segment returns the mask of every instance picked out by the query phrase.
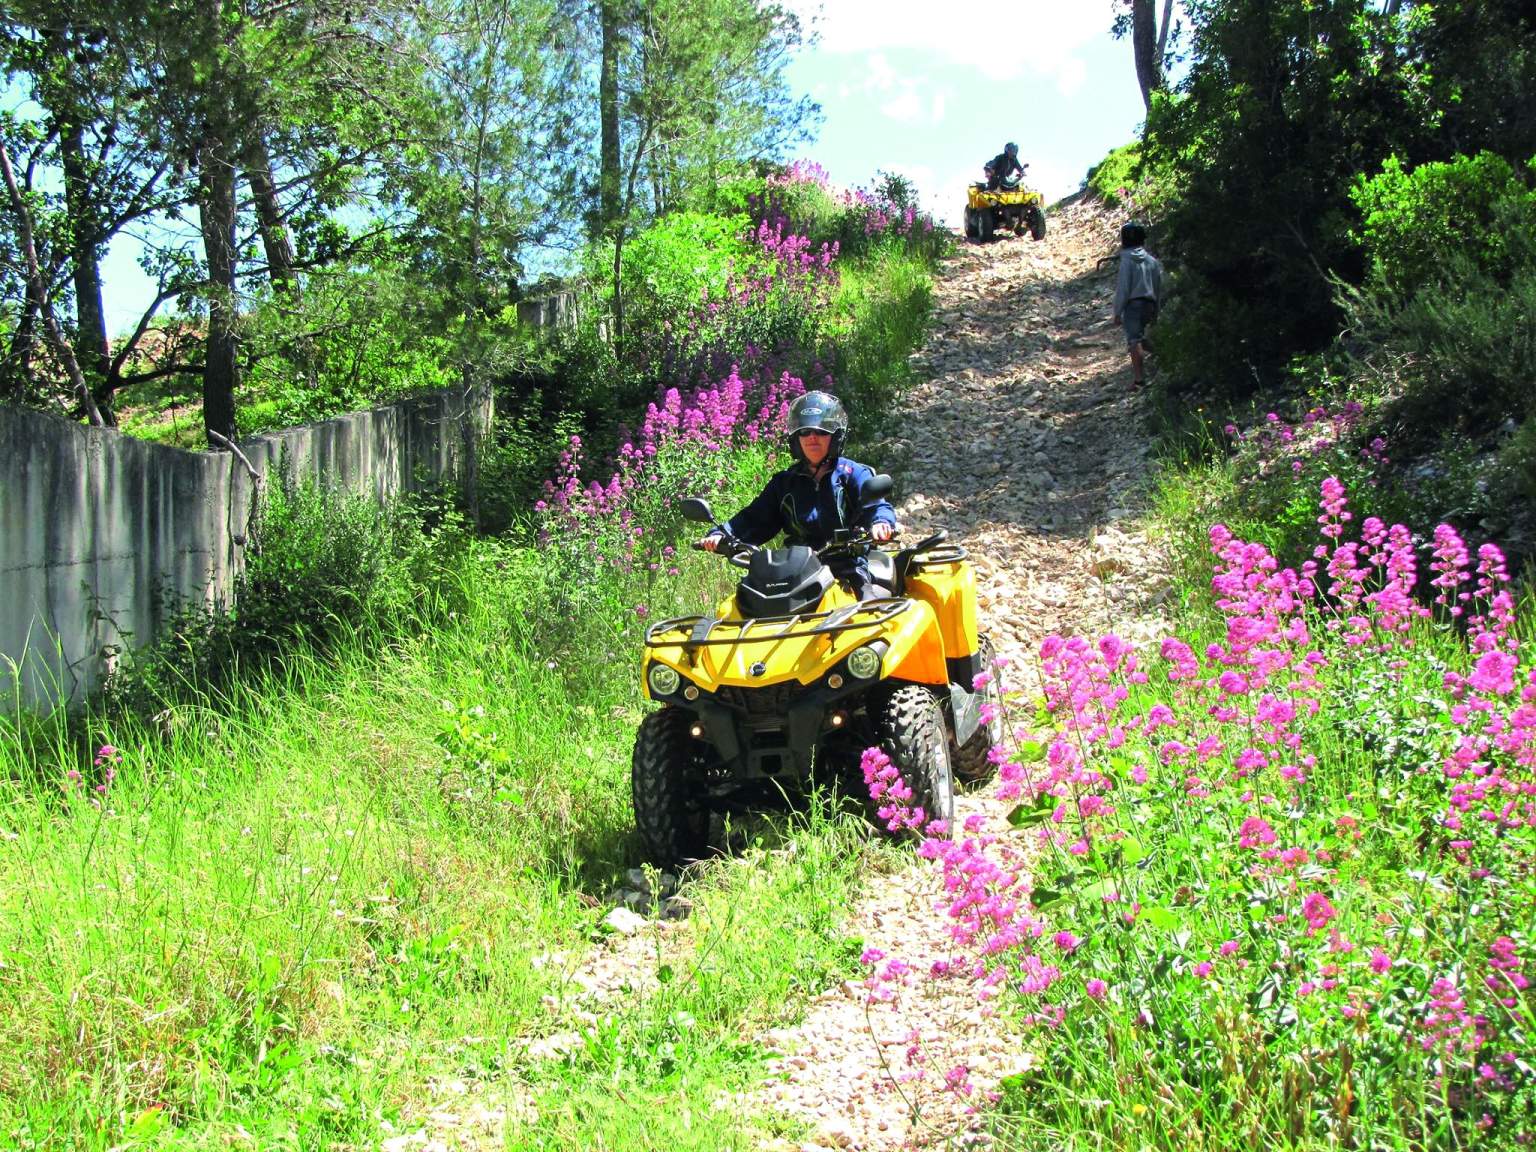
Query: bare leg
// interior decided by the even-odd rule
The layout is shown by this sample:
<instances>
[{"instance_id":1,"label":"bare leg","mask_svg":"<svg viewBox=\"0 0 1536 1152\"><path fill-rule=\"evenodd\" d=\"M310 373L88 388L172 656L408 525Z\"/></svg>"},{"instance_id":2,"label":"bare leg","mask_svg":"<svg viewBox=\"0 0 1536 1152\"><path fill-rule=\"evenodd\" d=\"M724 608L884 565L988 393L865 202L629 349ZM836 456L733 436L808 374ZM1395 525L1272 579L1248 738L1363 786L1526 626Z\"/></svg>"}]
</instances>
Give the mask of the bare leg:
<instances>
[{"instance_id":1,"label":"bare leg","mask_svg":"<svg viewBox=\"0 0 1536 1152\"><path fill-rule=\"evenodd\" d=\"M1133 369L1133 383L1140 386L1144 381L1144 351L1141 342L1129 345L1129 353Z\"/></svg>"}]
</instances>

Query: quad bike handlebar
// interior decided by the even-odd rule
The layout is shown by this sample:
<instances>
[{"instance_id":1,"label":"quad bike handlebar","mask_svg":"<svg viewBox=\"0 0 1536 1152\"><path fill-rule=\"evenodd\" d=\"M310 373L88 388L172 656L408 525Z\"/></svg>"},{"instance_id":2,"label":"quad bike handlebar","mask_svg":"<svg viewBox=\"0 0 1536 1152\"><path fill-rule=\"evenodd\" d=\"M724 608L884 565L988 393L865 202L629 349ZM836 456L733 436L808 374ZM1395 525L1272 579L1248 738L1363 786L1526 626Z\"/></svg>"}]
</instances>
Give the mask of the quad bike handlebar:
<instances>
[{"instance_id":1,"label":"quad bike handlebar","mask_svg":"<svg viewBox=\"0 0 1536 1152\"><path fill-rule=\"evenodd\" d=\"M868 528L860 526L852 529L840 530L830 542L815 550L815 556L824 562L833 559L848 558L859 559L865 556L878 545L897 541L901 535L900 527L895 528L887 541L876 541ZM714 551L736 567L747 568L752 555L762 550L762 546L755 545L726 534L721 534L720 541ZM947 530L941 529L894 553L898 570L904 570L918 554L944 544L948 538ZM710 552L700 540L691 545L696 550Z\"/></svg>"}]
</instances>

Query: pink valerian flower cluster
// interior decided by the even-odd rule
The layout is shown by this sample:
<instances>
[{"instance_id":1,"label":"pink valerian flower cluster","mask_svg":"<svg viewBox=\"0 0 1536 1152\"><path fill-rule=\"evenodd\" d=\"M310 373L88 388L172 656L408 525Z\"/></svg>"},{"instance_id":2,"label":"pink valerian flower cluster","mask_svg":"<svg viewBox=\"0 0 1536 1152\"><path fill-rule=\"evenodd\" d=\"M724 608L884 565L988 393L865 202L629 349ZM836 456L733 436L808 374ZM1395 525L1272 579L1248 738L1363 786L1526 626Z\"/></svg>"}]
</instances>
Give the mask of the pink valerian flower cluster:
<instances>
[{"instance_id":1,"label":"pink valerian flower cluster","mask_svg":"<svg viewBox=\"0 0 1536 1152\"><path fill-rule=\"evenodd\" d=\"M765 185L770 188L808 184L826 188L830 182L830 175L820 164L802 159L798 159L790 163L783 174L771 174L765 178Z\"/></svg>"},{"instance_id":2,"label":"pink valerian flower cluster","mask_svg":"<svg viewBox=\"0 0 1536 1152\"><path fill-rule=\"evenodd\" d=\"M837 242L823 243L817 249L807 236L797 233L782 219L774 221L763 219L752 232L752 240L777 269L777 277L790 284L803 287L837 283L837 273L834 265L839 249ZM763 287L771 292L774 283L771 276Z\"/></svg>"},{"instance_id":3,"label":"pink valerian flower cluster","mask_svg":"<svg viewBox=\"0 0 1536 1152\"><path fill-rule=\"evenodd\" d=\"M1048 856L1032 868L1064 871L1069 887L1034 906L1016 844L969 823L953 839L926 839L918 851L943 867L951 935L960 955L936 974L970 977L984 1000L1010 989L1026 1022L1050 1028L1069 1012L1118 1000L1103 940L1166 953L1165 926L1221 914L1218 907L1179 917L1168 909L1187 897L1157 889L1158 874L1124 866L1145 856L1136 839L1184 822L1230 830L1233 865L1253 878L1238 889L1264 892L1265 916L1252 918L1251 934L1177 959L1170 971L1212 988L1244 971L1288 973L1290 993L1310 1006L1295 1027L1382 1027L1396 1031L1433 1058L1433 1076L1474 1068L1485 1092L1510 1090L1518 1078L1511 1025L1536 1013L1529 966L1517 932L1497 934L1481 962L1463 958L1448 972L1405 957L1396 915L1362 916L1353 867L1372 828L1312 778L1318 767L1314 741L1337 738L1322 677L1334 644L1358 648L1384 670L1403 668L1413 623L1434 628L1431 610L1416 599L1417 564L1408 530L1367 518L1359 542L1350 541L1347 492L1333 481L1323 487L1320 526L1328 543L1300 573L1281 567L1268 552L1218 525L1211 530L1214 591L1225 621L1223 638L1198 651L1175 637L1162 642L1160 672L1172 697L1138 714L1128 707L1149 672L1120 640L1048 637L1040 648L1041 704L1048 721L1022 743L1024 764L995 751L1005 795L1030 798L1022 824L1035 827ZM1522 667L1503 556L1490 546L1480 549L1477 569L1451 529L1436 533L1433 563L1443 627L1455 623L1444 610L1459 605L1466 630L1468 671L1447 673L1449 742L1443 766L1444 838L1428 849L1475 884L1497 873L1517 887L1536 861L1536 667ZM1373 1008L1390 987L1419 986L1421 1011L1375 1025ZM1491 895L1466 930L1466 949L1499 927L1499 902ZM1246 927L1252 914L1245 905L1233 918ZM1052 924L1059 908L1070 908L1070 921Z\"/></svg>"},{"instance_id":4,"label":"pink valerian flower cluster","mask_svg":"<svg viewBox=\"0 0 1536 1152\"><path fill-rule=\"evenodd\" d=\"M615 468L606 482L583 482L583 444L575 434L558 457L556 475L544 485L545 497L535 504L535 511L547 518L545 533L556 527L569 534L581 529L594 558L626 567L634 563L646 532L635 510L644 498L657 499L664 469L668 487L704 491L713 486L708 465L723 449L782 434L790 401L805 391L804 382L785 373L769 381L746 380L734 366L727 377L716 384L683 392L673 387L648 407L640 429L619 447ZM697 475L679 475L677 468L693 469Z\"/></svg>"},{"instance_id":5,"label":"pink valerian flower cluster","mask_svg":"<svg viewBox=\"0 0 1536 1152\"><path fill-rule=\"evenodd\" d=\"M1234 424L1227 424L1223 430L1242 458L1250 460L1254 477L1262 477L1282 472L1300 476L1317 461L1341 461L1353 464L1367 473L1366 483L1375 486L1373 473L1389 463L1385 440L1375 437L1349 459L1347 446L1357 434L1364 415L1362 405L1348 401L1335 412L1321 406L1312 407L1295 425L1269 411L1255 429L1245 432Z\"/></svg>"},{"instance_id":6,"label":"pink valerian flower cluster","mask_svg":"<svg viewBox=\"0 0 1536 1152\"><path fill-rule=\"evenodd\" d=\"M99 804L99 798L106 796L114 784L123 761L122 751L111 744L103 744L97 750L92 763L94 784L88 786L85 774L75 767L66 770L62 786L66 793L94 794L92 804Z\"/></svg>"}]
</instances>

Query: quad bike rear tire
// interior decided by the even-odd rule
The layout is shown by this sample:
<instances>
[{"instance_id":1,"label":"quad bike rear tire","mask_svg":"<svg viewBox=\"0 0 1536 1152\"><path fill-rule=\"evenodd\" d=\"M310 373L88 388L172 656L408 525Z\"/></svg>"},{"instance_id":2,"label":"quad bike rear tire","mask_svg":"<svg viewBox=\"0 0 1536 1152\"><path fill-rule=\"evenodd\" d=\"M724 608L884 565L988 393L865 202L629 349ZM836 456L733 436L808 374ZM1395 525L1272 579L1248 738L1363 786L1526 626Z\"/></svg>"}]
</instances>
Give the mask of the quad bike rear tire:
<instances>
[{"instance_id":1,"label":"quad bike rear tire","mask_svg":"<svg viewBox=\"0 0 1536 1152\"><path fill-rule=\"evenodd\" d=\"M1046 220L1043 208L1035 206L1030 209L1028 221L1029 230L1034 241L1043 240L1046 234Z\"/></svg>"},{"instance_id":2,"label":"quad bike rear tire","mask_svg":"<svg viewBox=\"0 0 1536 1152\"><path fill-rule=\"evenodd\" d=\"M949 753L949 739L940 703L928 689L914 684L896 689L885 699L878 711L876 723L880 745L913 795L912 803L922 808L930 820L944 820L947 828L954 819L954 788Z\"/></svg>"},{"instance_id":3,"label":"quad bike rear tire","mask_svg":"<svg viewBox=\"0 0 1536 1152\"><path fill-rule=\"evenodd\" d=\"M995 653L990 640L982 639L978 648L982 669L989 674L989 681L983 690L982 703L992 711L992 719L978 727L966 744L961 747L951 742L950 755L954 775L957 781L967 785L979 785L990 779L996 771L996 765L990 761L990 750L1003 742L1004 724L1001 688L996 678Z\"/></svg>"},{"instance_id":4,"label":"quad bike rear tire","mask_svg":"<svg viewBox=\"0 0 1536 1152\"><path fill-rule=\"evenodd\" d=\"M675 707L665 707L644 717L637 734L632 757L632 794L637 828L649 859L665 868L705 855L709 849L710 813L701 802L703 782L698 766L697 746L689 731L692 714Z\"/></svg>"},{"instance_id":5,"label":"quad bike rear tire","mask_svg":"<svg viewBox=\"0 0 1536 1152\"><path fill-rule=\"evenodd\" d=\"M995 224L993 211L989 208L978 209L978 237L981 242L986 243L993 241L995 231Z\"/></svg>"},{"instance_id":6,"label":"quad bike rear tire","mask_svg":"<svg viewBox=\"0 0 1536 1152\"><path fill-rule=\"evenodd\" d=\"M976 209L967 207L964 217L964 234L966 239L975 241L979 235L978 213Z\"/></svg>"}]
</instances>

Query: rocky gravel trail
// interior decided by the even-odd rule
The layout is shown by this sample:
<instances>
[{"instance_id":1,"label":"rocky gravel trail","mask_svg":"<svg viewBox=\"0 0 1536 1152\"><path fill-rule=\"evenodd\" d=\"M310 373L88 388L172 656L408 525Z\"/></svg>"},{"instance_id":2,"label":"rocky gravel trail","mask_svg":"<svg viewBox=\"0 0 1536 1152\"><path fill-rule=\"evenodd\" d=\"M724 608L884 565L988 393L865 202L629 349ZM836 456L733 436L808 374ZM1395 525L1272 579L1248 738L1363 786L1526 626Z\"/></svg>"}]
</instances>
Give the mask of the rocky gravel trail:
<instances>
[{"instance_id":1,"label":"rocky gravel trail","mask_svg":"<svg viewBox=\"0 0 1536 1152\"><path fill-rule=\"evenodd\" d=\"M1009 686L1030 689L1032 656L1043 636L1114 632L1139 643L1163 634L1162 605L1169 586L1165 562L1138 522L1144 508L1148 449L1121 334L1110 318L1118 221L1094 205L1074 204L1052 214L1046 240L1004 239L985 246L962 245L936 283L936 326L913 362L923 382L904 396L891 439L865 455L897 478L895 502L909 540L941 527L966 548L977 567L984 627L1009 663ZM773 1152L984 1146L985 1093L1023 1066L1022 1047L1005 1022L988 1013L969 980L926 980L931 965L951 957L938 869L913 857L890 874L873 877L845 927L848 935L911 967L915 977L889 1002L874 1001L860 979L823 990L799 1022L754 1038L772 1055L766 1080L744 1099L720 1103L747 1115L776 1112L804 1121L815 1135L803 1142L773 1142ZM626 999L651 994L660 960L685 962L690 948L685 899L669 900L672 884L651 896L646 878L634 873L606 921L608 940L583 956L551 956L568 992L550 1007L564 1019L591 1020ZM429 1111L382 1143L387 1152L499 1147L508 1115L528 1108L526 1098L489 1106L471 1086L441 1084ZM986 789L959 797L957 819L979 816L988 832L1005 834L1008 806ZM582 1041L574 1031L528 1041L529 1056L546 1058ZM963 1097L943 1089L944 1074L959 1064L968 1068L973 1092Z\"/></svg>"},{"instance_id":2,"label":"rocky gravel trail","mask_svg":"<svg viewBox=\"0 0 1536 1152\"><path fill-rule=\"evenodd\" d=\"M1148 447L1121 333L1111 320L1114 246L1119 222L1094 205L1076 204L1052 215L1046 241L1003 240L984 247L965 245L947 265L936 288L936 328L914 361L925 381L904 397L890 461L870 454L897 476L897 511L908 535L944 528L966 547L978 571L984 625L1008 662L1009 687L1031 689L1033 654L1043 636L1114 632L1139 643L1162 635L1167 565L1138 523L1145 501ZM1022 1047L977 999L975 985L965 980L931 980L919 975L891 1003L874 1002L860 980L826 990L800 1023L768 1034L774 1078L759 1091L756 1103L806 1119L818 1134L810 1143L777 1145L802 1152L823 1148L870 1150L983 1145L984 1096L1002 1077L1023 1069ZM938 868L916 860L895 874L876 878L851 914L848 933L922 975L951 954ZM988 833L1005 834L1007 806L986 789L959 798L957 820L979 815ZM966 1097L944 1089L944 1075L958 1064L967 1068L973 1091Z\"/></svg>"}]
</instances>

